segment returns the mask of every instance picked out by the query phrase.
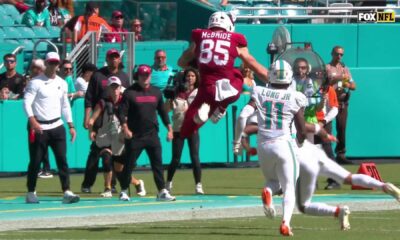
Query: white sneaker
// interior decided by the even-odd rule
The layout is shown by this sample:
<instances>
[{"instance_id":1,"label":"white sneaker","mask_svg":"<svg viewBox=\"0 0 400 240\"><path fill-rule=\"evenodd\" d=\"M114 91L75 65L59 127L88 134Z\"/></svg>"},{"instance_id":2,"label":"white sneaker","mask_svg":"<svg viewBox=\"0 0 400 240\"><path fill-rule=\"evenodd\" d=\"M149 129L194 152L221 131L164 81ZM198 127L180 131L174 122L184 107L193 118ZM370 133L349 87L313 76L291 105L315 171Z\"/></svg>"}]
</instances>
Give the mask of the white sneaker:
<instances>
[{"instance_id":1,"label":"white sneaker","mask_svg":"<svg viewBox=\"0 0 400 240\"><path fill-rule=\"evenodd\" d=\"M167 181L165 187L168 192L172 192L171 191L173 187L172 181Z\"/></svg>"},{"instance_id":2,"label":"white sneaker","mask_svg":"<svg viewBox=\"0 0 400 240\"><path fill-rule=\"evenodd\" d=\"M202 195L204 195L204 190L203 192L202 184L201 183L197 183L195 187L195 194Z\"/></svg>"},{"instance_id":3,"label":"white sneaker","mask_svg":"<svg viewBox=\"0 0 400 240\"><path fill-rule=\"evenodd\" d=\"M350 211L348 206L344 206L340 208L339 212L339 216L338 216L341 226L341 230L345 231L350 229L350 224L349 219Z\"/></svg>"},{"instance_id":4,"label":"white sneaker","mask_svg":"<svg viewBox=\"0 0 400 240\"><path fill-rule=\"evenodd\" d=\"M391 183L385 183L383 187L383 191L388 194L395 198L396 200L400 202L400 189L396 187L396 186Z\"/></svg>"},{"instance_id":5,"label":"white sneaker","mask_svg":"<svg viewBox=\"0 0 400 240\"><path fill-rule=\"evenodd\" d=\"M240 140L239 142L235 142L234 140L233 145L233 153L236 155L240 155L241 151L241 144Z\"/></svg>"},{"instance_id":6,"label":"white sneaker","mask_svg":"<svg viewBox=\"0 0 400 240\"><path fill-rule=\"evenodd\" d=\"M135 185L137 196L138 194L141 198L142 197L146 196L146 192L144 184L144 181L140 179L139 182L139 184L137 185Z\"/></svg>"},{"instance_id":7,"label":"white sneaker","mask_svg":"<svg viewBox=\"0 0 400 240\"><path fill-rule=\"evenodd\" d=\"M217 123L221 118L225 116L226 112L225 110L222 114L220 108L218 107L211 116L210 118L213 123Z\"/></svg>"},{"instance_id":8,"label":"white sneaker","mask_svg":"<svg viewBox=\"0 0 400 240\"><path fill-rule=\"evenodd\" d=\"M199 109L198 108L198 113L195 115L194 120L197 124L201 124L205 123L208 119L210 117L208 117L210 110L210 105L206 103L203 103Z\"/></svg>"},{"instance_id":9,"label":"white sneaker","mask_svg":"<svg viewBox=\"0 0 400 240\"><path fill-rule=\"evenodd\" d=\"M72 192L73 191L68 190L64 192L63 203L66 204L76 203L79 202L80 198L80 197Z\"/></svg>"},{"instance_id":10,"label":"white sneaker","mask_svg":"<svg viewBox=\"0 0 400 240\"><path fill-rule=\"evenodd\" d=\"M267 217L272 219L273 218L276 216L276 211L273 204L273 200L271 192L264 188L262 192L262 199L264 212Z\"/></svg>"},{"instance_id":11,"label":"white sneaker","mask_svg":"<svg viewBox=\"0 0 400 240\"><path fill-rule=\"evenodd\" d=\"M112 196L112 191L109 189L105 189L105 191L99 195L102 197L105 198L111 198Z\"/></svg>"},{"instance_id":12,"label":"white sneaker","mask_svg":"<svg viewBox=\"0 0 400 240\"><path fill-rule=\"evenodd\" d=\"M159 201L175 201L176 199L176 197L170 195L170 193L166 190L168 189L163 189L158 193L157 198L156 200Z\"/></svg>"},{"instance_id":13,"label":"white sneaker","mask_svg":"<svg viewBox=\"0 0 400 240\"><path fill-rule=\"evenodd\" d=\"M36 192L28 192L26 196L26 203L32 204L33 203L37 204L38 202L39 204L39 201L37 197Z\"/></svg>"},{"instance_id":14,"label":"white sneaker","mask_svg":"<svg viewBox=\"0 0 400 240\"><path fill-rule=\"evenodd\" d=\"M130 198L127 193L127 190L122 190L120 193L119 199L122 201L130 201Z\"/></svg>"}]
</instances>

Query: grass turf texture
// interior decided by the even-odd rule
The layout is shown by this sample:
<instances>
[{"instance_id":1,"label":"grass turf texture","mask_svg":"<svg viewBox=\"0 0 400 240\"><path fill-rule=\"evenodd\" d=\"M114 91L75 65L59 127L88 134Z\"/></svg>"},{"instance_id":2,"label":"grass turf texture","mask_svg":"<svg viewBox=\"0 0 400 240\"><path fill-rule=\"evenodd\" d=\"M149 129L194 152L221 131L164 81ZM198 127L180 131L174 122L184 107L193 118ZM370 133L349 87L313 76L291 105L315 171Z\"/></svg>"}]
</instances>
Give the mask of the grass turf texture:
<instances>
[{"instance_id":1,"label":"grass turf texture","mask_svg":"<svg viewBox=\"0 0 400 240\"><path fill-rule=\"evenodd\" d=\"M209 220L177 221L133 224L103 227L75 228L12 231L0 233L0 239L128 239L209 239L255 239L276 238L280 237L278 231L280 217L272 221L263 217L253 217L251 218L244 218ZM351 216L352 229L348 232L340 232L337 220L327 217L315 217L300 215L295 215L292 222L296 239L399 239L400 230L400 211L390 211L364 212L354 212ZM242 169L203 169L203 184L206 194L239 195L259 195L264 182L260 169L256 168L246 168ZM19 177L15 178L3 178L0 182L0 198L19 196L24 196L26 192L26 177ZM194 194L194 183L191 170L178 170L175 176L173 192L176 196ZM39 196L61 196L60 186L58 176L51 179L39 179L37 190ZM71 189L84 197L96 197L103 189L103 176L99 174L95 185L92 189L93 194L80 194L80 185L83 178L83 174L71 174ZM383 180L400 185L398 174L400 165L396 164L381 164L377 166ZM318 183L319 187L318 193L357 193L370 194L381 193L377 191L351 191L349 186L345 186L338 190L327 191L322 189L326 185L325 178L320 178ZM145 181L148 194L155 196L156 192L151 171L145 171L134 174ZM351 165L345 167L355 174L359 165Z\"/></svg>"},{"instance_id":2,"label":"grass turf texture","mask_svg":"<svg viewBox=\"0 0 400 240\"><path fill-rule=\"evenodd\" d=\"M249 218L241 218L210 220L182 221L177 221L135 224L117 225L111 225L106 227L74 228L43 229L27 230L0 233L0 239L157 239L161 240L166 239L176 240L197 239L219 240L250 239L283 239L279 234L278 228L280 223L279 217L273 220L262 217L253 217ZM294 239L304 239L310 240L314 239L335 240L339 239L344 240L364 240L368 239L391 240L399 239L400 215L400 211L394 211L364 212L356 212L351 215L351 219L352 229L348 231L340 231L338 221L335 219L327 217L314 217L302 215L294 215L292 223L294 227Z\"/></svg>"}]
</instances>

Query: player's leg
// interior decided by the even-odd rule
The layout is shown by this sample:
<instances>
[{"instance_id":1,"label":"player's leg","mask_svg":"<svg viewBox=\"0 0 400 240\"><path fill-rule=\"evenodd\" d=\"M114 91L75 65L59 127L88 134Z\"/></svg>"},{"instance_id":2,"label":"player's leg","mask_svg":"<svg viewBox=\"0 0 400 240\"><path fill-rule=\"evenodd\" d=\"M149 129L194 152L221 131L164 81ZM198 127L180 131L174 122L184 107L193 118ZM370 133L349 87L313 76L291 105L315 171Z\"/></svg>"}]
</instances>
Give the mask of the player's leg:
<instances>
[{"instance_id":1,"label":"player's leg","mask_svg":"<svg viewBox=\"0 0 400 240\"><path fill-rule=\"evenodd\" d=\"M175 132L173 133L174 137L172 141L172 158L170 163L168 167L167 176L167 180L165 188L170 192L171 192L172 186L172 180L174 176L176 170L180 163L182 151L184 146L184 143L185 139L179 137L180 133L179 132Z\"/></svg>"},{"instance_id":2,"label":"player's leg","mask_svg":"<svg viewBox=\"0 0 400 240\"><path fill-rule=\"evenodd\" d=\"M281 185L284 196L283 199L283 217L281 227L281 235L294 235L291 231L290 224L295 205L295 186L299 173L299 165L295 155L295 148L292 142L287 140L277 140L274 144L274 149L280 160L277 163L277 167L276 169L278 178Z\"/></svg>"},{"instance_id":3,"label":"player's leg","mask_svg":"<svg viewBox=\"0 0 400 240\"><path fill-rule=\"evenodd\" d=\"M200 128L208 119L210 112L210 106L207 102L207 98L208 96L206 92L199 87L198 93L193 101L189 106L188 110L186 111L184 121L183 121L180 133L181 138L187 138Z\"/></svg>"},{"instance_id":4,"label":"player's leg","mask_svg":"<svg viewBox=\"0 0 400 240\"><path fill-rule=\"evenodd\" d=\"M100 194L102 198L103 197L108 198L112 197L111 187L112 173L112 163L111 159L112 157L112 153L110 148L103 148L100 153L100 156L102 160L102 162L104 173L103 172L104 178L104 192Z\"/></svg>"},{"instance_id":5,"label":"player's leg","mask_svg":"<svg viewBox=\"0 0 400 240\"><path fill-rule=\"evenodd\" d=\"M264 176L266 182L261 195L263 204L264 212L267 217L272 218L276 216L276 211L274 207L273 200L272 196L277 194L281 188L278 179L276 175L276 163L277 159L275 155L270 155L267 148L268 144L267 142L259 142L258 145L259 158L260 168Z\"/></svg>"},{"instance_id":6,"label":"player's leg","mask_svg":"<svg viewBox=\"0 0 400 240\"><path fill-rule=\"evenodd\" d=\"M255 115L254 112L255 111L254 107L250 106L251 105L247 105L245 106L244 106L238 118L237 119L235 126L235 135L233 143L233 148L234 154L239 154L240 150L241 142L242 135L245 127L248 122L248 120L251 116Z\"/></svg>"}]
</instances>

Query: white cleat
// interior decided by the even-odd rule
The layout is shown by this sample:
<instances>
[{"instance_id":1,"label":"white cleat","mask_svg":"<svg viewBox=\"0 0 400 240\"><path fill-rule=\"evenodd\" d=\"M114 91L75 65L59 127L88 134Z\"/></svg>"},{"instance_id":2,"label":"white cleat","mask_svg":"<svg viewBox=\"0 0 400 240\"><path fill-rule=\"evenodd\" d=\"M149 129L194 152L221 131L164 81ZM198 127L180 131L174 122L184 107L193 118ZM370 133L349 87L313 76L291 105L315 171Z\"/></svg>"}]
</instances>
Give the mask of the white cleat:
<instances>
[{"instance_id":1,"label":"white cleat","mask_svg":"<svg viewBox=\"0 0 400 240\"><path fill-rule=\"evenodd\" d=\"M35 204L39 203L39 201L37 197L36 192L28 192L26 196L26 203L31 204Z\"/></svg>"},{"instance_id":2,"label":"white cleat","mask_svg":"<svg viewBox=\"0 0 400 240\"><path fill-rule=\"evenodd\" d=\"M64 192L63 201L64 204L69 204L76 203L80 201L80 199L79 195L74 194L72 191L68 190Z\"/></svg>"},{"instance_id":3,"label":"white cleat","mask_svg":"<svg viewBox=\"0 0 400 240\"><path fill-rule=\"evenodd\" d=\"M175 201L176 199L176 197L170 195L170 193L166 190L168 189L162 189L158 194L156 200L159 201Z\"/></svg>"},{"instance_id":4,"label":"white cleat","mask_svg":"<svg viewBox=\"0 0 400 240\"><path fill-rule=\"evenodd\" d=\"M208 117L210 110L210 105L206 103L203 103L199 109L197 115L195 115L194 121L198 124L202 124L206 122L208 120L209 116Z\"/></svg>"},{"instance_id":5,"label":"white cleat","mask_svg":"<svg viewBox=\"0 0 400 240\"><path fill-rule=\"evenodd\" d=\"M349 217L350 213L351 213L348 206L344 206L340 208L339 209L339 216L338 216L340 224L341 224L341 230L346 231L346 230L350 230L351 226L350 227Z\"/></svg>"},{"instance_id":6,"label":"white cleat","mask_svg":"<svg viewBox=\"0 0 400 240\"><path fill-rule=\"evenodd\" d=\"M276 216L276 211L273 204L272 196L271 192L269 192L265 187L262 192L262 197L264 212L267 217L272 219L273 218Z\"/></svg>"},{"instance_id":7,"label":"white cleat","mask_svg":"<svg viewBox=\"0 0 400 240\"><path fill-rule=\"evenodd\" d=\"M220 108L218 107L211 116L210 118L213 123L216 123L225 116L226 112L225 110L222 114Z\"/></svg>"},{"instance_id":8,"label":"white cleat","mask_svg":"<svg viewBox=\"0 0 400 240\"><path fill-rule=\"evenodd\" d=\"M242 149L241 148L241 144L240 140L239 142L235 142L234 140L233 145L233 153L236 155L240 155Z\"/></svg>"},{"instance_id":9,"label":"white cleat","mask_svg":"<svg viewBox=\"0 0 400 240\"><path fill-rule=\"evenodd\" d=\"M106 189L103 193L100 194L101 197L106 198L111 198L112 196L112 191L110 189Z\"/></svg>"},{"instance_id":10,"label":"white cleat","mask_svg":"<svg viewBox=\"0 0 400 240\"><path fill-rule=\"evenodd\" d=\"M171 193L171 191L173 187L172 181L167 181L165 187L167 191Z\"/></svg>"},{"instance_id":11,"label":"white cleat","mask_svg":"<svg viewBox=\"0 0 400 240\"><path fill-rule=\"evenodd\" d=\"M137 185L135 185L137 195L141 197L147 196L146 195L147 193L145 189L144 182L144 181L140 179L139 182L139 184Z\"/></svg>"},{"instance_id":12,"label":"white cleat","mask_svg":"<svg viewBox=\"0 0 400 240\"><path fill-rule=\"evenodd\" d=\"M203 190L202 185L201 183L197 183L195 187L195 194L200 195L204 195L204 191Z\"/></svg>"},{"instance_id":13,"label":"white cleat","mask_svg":"<svg viewBox=\"0 0 400 240\"><path fill-rule=\"evenodd\" d=\"M383 187L383 191L388 194L395 198L396 200L400 202L400 189L391 183L385 183Z\"/></svg>"},{"instance_id":14,"label":"white cleat","mask_svg":"<svg viewBox=\"0 0 400 240\"><path fill-rule=\"evenodd\" d=\"M130 198L127 193L127 190L123 191L120 192L119 200L124 201L130 201Z\"/></svg>"}]
</instances>

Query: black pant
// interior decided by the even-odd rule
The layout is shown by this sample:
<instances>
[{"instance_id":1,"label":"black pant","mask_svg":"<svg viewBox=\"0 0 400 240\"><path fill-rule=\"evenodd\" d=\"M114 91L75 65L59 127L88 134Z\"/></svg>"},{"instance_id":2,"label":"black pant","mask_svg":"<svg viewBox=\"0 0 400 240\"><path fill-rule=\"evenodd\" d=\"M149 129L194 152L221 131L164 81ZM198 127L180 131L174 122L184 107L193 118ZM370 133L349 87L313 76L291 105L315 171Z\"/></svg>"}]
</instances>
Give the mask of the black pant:
<instances>
[{"instance_id":1,"label":"black pant","mask_svg":"<svg viewBox=\"0 0 400 240\"><path fill-rule=\"evenodd\" d=\"M346 147L346 128L347 124L348 108L348 102L340 102L339 105L339 111L337 116L336 117L336 127L338 143L337 144L335 150L338 159L343 160L345 159Z\"/></svg>"},{"instance_id":2,"label":"black pant","mask_svg":"<svg viewBox=\"0 0 400 240\"><path fill-rule=\"evenodd\" d=\"M89 188L93 186L96 180L97 174L99 169L98 168L99 161L100 157L100 153L101 149L97 146L95 142L92 142L86 164L84 176L84 179L81 185L82 188ZM112 161L110 161L106 163L106 159L104 157L103 159L103 167L107 172L110 167L112 168ZM115 174L113 174L111 186L112 185L113 188L116 184ZM108 167L104 166L105 164L109 164Z\"/></svg>"},{"instance_id":3,"label":"black pant","mask_svg":"<svg viewBox=\"0 0 400 240\"><path fill-rule=\"evenodd\" d=\"M84 178L84 179L82 183L82 188L90 188L94 183L95 182L98 170L98 166L100 155L100 150L97 146L95 142L92 142L90 149L89 155L88 155L85 169Z\"/></svg>"},{"instance_id":4,"label":"black pant","mask_svg":"<svg viewBox=\"0 0 400 240\"><path fill-rule=\"evenodd\" d=\"M186 138L188 141L190 154L190 158L192 163L193 173L196 184L201 182L201 169L199 157L199 136L198 132L194 132L190 137ZM174 137L172 143L172 153L173 153L171 162L168 169L167 181L172 181L176 170L180 163L181 157L185 139L180 138L180 132L174 132Z\"/></svg>"},{"instance_id":5,"label":"black pant","mask_svg":"<svg viewBox=\"0 0 400 240\"><path fill-rule=\"evenodd\" d=\"M28 146L30 159L33 159L34 153L33 141L31 141L31 131L30 126L28 121L27 132L28 130ZM50 166L48 154L48 152L47 150L43 158L42 163L42 170L48 172L50 171Z\"/></svg>"},{"instance_id":6,"label":"black pant","mask_svg":"<svg viewBox=\"0 0 400 240\"><path fill-rule=\"evenodd\" d=\"M70 186L69 173L67 161L66 156L66 134L65 129L63 125L49 130L43 130L43 133L41 134L36 133L34 141L32 144L33 153L28 166L27 186L29 192L35 191L36 184L37 180L37 175L39 171L42 160L49 147L50 146L54 153L61 183L62 191L68 190Z\"/></svg>"},{"instance_id":7,"label":"black pant","mask_svg":"<svg viewBox=\"0 0 400 240\"><path fill-rule=\"evenodd\" d=\"M154 180L156 184L158 191L162 190L165 186L162 163L161 148L161 144L158 135L157 131L153 131L153 132L147 135L139 137L135 137L131 139L125 141L125 145L126 157L124 166L120 181L121 187L122 190L128 189L131 179L131 173L143 149L145 150L149 158L151 166L153 173Z\"/></svg>"}]
</instances>

